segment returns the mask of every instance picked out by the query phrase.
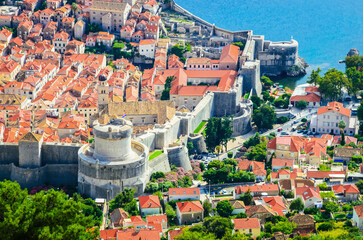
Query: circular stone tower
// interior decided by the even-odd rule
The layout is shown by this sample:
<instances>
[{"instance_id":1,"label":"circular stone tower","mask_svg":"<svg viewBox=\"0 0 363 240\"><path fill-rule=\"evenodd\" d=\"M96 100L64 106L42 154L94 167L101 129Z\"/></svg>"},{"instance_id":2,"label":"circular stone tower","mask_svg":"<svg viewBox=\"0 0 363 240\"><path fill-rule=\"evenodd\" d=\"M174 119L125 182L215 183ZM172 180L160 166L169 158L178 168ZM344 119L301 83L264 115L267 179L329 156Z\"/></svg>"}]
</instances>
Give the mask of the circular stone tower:
<instances>
[{"instance_id":1,"label":"circular stone tower","mask_svg":"<svg viewBox=\"0 0 363 240\"><path fill-rule=\"evenodd\" d=\"M141 194L143 191L149 178L148 155L149 150L145 145L131 140L132 128L132 122L119 118L110 118L106 115L104 115L93 123L94 142L83 146L78 153L79 160L78 185L78 191L92 198L105 198L110 201L125 188L132 188L136 189L136 194Z\"/></svg>"}]
</instances>

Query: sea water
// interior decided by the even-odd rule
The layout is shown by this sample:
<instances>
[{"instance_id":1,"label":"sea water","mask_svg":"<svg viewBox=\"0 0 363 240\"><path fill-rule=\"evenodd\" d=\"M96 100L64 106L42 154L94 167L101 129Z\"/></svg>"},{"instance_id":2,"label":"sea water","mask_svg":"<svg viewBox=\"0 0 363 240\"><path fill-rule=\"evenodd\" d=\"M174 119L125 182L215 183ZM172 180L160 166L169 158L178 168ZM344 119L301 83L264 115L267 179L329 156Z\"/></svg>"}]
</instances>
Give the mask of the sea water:
<instances>
[{"instance_id":1,"label":"sea water","mask_svg":"<svg viewBox=\"0 0 363 240\"><path fill-rule=\"evenodd\" d=\"M330 68L336 68L343 71L345 70L345 64L339 64L339 60L343 60L348 52L352 48L357 48L363 55L363 0L251 0L176 0L176 3L190 12L209 22L227 30L235 31L242 30L253 30L254 35L265 35L265 40L280 41L288 41L292 37L299 42L299 55L304 58L309 65L308 73L305 77L299 78L290 78L278 81L282 84L294 88L296 85L304 83L312 69L319 67L325 72Z\"/></svg>"}]
</instances>

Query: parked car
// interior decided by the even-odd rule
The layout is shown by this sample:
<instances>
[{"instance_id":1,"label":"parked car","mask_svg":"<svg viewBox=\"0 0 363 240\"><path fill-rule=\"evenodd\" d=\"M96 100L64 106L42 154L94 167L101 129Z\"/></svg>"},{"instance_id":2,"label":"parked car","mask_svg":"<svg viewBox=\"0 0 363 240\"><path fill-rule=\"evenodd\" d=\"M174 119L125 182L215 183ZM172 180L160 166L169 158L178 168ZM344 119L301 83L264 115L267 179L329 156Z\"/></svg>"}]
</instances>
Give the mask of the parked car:
<instances>
[{"instance_id":1,"label":"parked car","mask_svg":"<svg viewBox=\"0 0 363 240\"><path fill-rule=\"evenodd\" d=\"M202 152L201 155L203 156L208 157L208 153L206 152Z\"/></svg>"},{"instance_id":2,"label":"parked car","mask_svg":"<svg viewBox=\"0 0 363 240\"><path fill-rule=\"evenodd\" d=\"M281 132L281 135L290 135L286 132Z\"/></svg>"},{"instance_id":3,"label":"parked car","mask_svg":"<svg viewBox=\"0 0 363 240\"><path fill-rule=\"evenodd\" d=\"M208 153L208 157L213 158L217 157L216 156L216 155L212 153Z\"/></svg>"},{"instance_id":4,"label":"parked car","mask_svg":"<svg viewBox=\"0 0 363 240\"><path fill-rule=\"evenodd\" d=\"M278 132L280 132L284 129L280 128L279 127Z\"/></svg>"},{"instance_id":5,"label":"parked car","mask_svg":"<svg viewBox=\"0 0 363 240\"><path fill-rule=\"evenodd\" d=\"M298 133L302 133L304 131L301 129L296 132Z\"/></svg>"}]
</instances>

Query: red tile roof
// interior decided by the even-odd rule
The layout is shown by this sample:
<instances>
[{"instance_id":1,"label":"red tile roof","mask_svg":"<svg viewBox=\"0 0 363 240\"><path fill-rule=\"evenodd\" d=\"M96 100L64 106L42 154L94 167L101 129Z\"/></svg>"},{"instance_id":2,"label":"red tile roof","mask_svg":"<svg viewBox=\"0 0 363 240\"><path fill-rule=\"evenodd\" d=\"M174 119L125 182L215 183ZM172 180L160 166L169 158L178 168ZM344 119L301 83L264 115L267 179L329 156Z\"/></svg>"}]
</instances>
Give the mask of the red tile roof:
<instances>
[{"instance_id":1,"label":"red tile roof","mask_svg":"<svg viewBox=\"0 0 363 240\"><path fill-rule=\"evenodd\" d=\"M184 202L177 202L177 207L180 211L181 213L190 212L198 212L203 211L203 209L202 204L198 201L186 201Z\"/></svg>"},{"instance_id":2,"label":"red tile roof","mask_svg":"<svg viewBox=\"0 0 363 240\"><path fill-rule=\"evenodd\" d=\"M344 174L345 176L345 171L307 171L307 178L315 178L319 179L320 178L330 178L329 174Z\"/></svg>"},{"instance_id":3,"label":"red tile roof","mask_svg":"<svg viewBox=\"0 0 363 240\"><path fill-rule=\"evenodd\" d=\"M139 46L140 45L149 45L154 44L155 45L156 44L156 40L154 39L143 39L145 40L140 40Z\"/></svg>"},{"instance_id":4,"label":"red tile roof","mask_svg":"<svg viewBox=\"0 0 363 240\"><path fill-rule=\"evenodd\" d=\"M333 191L337 194L342 193L350 193L350 194L354 193L358 193L358 194L360 193L359 190L356 185L352 184L350 185L335 185L332 187Z\"/></svg>"},{"instance_id":5,"label":"red tile roof","mask_svg":"<svg viewBox=\"0 0 363 240\"><path fill-rule=\"evenodd\" d=\"M288 167L293 168L293 164L294 160L290 159L283 159L277 158L273 158L272 161L272 167Z\"/></svg>"},{"instance_id":6,"label":"red tile roof","mask_svg":"<svg viewBox=\"0 0 363 240\"><path fill-rule=\"evenodd\" d=\"M241 219L232 219L232 220L235 225L234 229L236 230L243 229L260 229L260 222L258 218L245 218Z\"/></svg>"},{"instance_id":7,"label":"red tile roof","mask_svg":"<svg viewBox=\"0 0 363 240\"><path fill-rule=\"evenodd\" d=\"M200 191L199 188L169 188L169 196L173 196L186 195L200 195Z\"/></svg>"},{"instance_id":8,"label":"red tile roof","mask_svg":"<svg viewBox=\"0 0 363 240\"><path fill-rule=\"evenodd\" d=\"M237 63L239 54L239 47L234 45L230 45L223 47L221 55L220 60L221 63L226 62L228 63L231 62Z\"/></svg>"},{"instance_id":9,"label":"red tile roof","mask_svg":"<svg viewBox=\"0 0 363 240\"><path fill-rule=\"evenodd\" d=\"M154 195L150 195L146 196L139 196L139 200L140 208L160 208L161 206L158 196Z\"/></svg>"},{"instance_id":10,"label":"red tile roof","mask_svg":"<svg viewBox=\"0 0 363 240\"><path fill-rule=\"evenodd\" d=\"M235 191L237 194L241 194L248 191L249 188L251 192L264 192L275 191L279 191L278 185L276 184L263 184L261 185L256 185L248 186L250 185L239 186L235 187Z\"/></svg>"},{"instance_id":11,"label":"red tile roof","mask_svg":"<svg viewBox=\"0 0 363 240\"><path fill-rule=\"evenodd\" d=\"M306 95L296 95L291 97L290 100L292 102L304 101L309 102L319 102L321 101L321 97L314 93L310 93Z\"/></svg>"},{"instance_id":12,"label":"red tile roof","mask_svg":"<svg viewBox=\"0 0 363 240\"><path fill-rule=\"evenodd\" d=\"M265 164L262 162L253 161L245 160L241 160L238 165L238 169L245 171L250 171L252 168L252 172L257 176L266 176Z\"/></svg>"},{"instance_id":13,"label":"red tile roof","mask_svg":"<svg viewBox=\"0 0 363 240\"><path fill-rule=\"evenodd\" d=\"M355 205L354 210L357 214L359 218L363 218L363 205L358 205L360 206L356 206Z\"/></svg>"},{"instance_id":14,"label":"red tile roof","mask_svg":"<svg viewBox=\"0 0 363 240\"><path fill-rule=\"evenodd\" d=\"M320 192L319 187L311 187L305 186L303 187L298 187L295 189L296 195L301 195L305 201L311 198L312 197L314 197L321 200Z\"/></svg>"},{"instance_id":15,"label":"red tile roof","mask_svg":"<svg viewBox=\"0 0 363 240\"><path fill-rule=\"evenodd\" d=\"M160 240L160 234L158 230L146 228L140 228L136 229L130 228L131 229L127 229L119 230L117 233L117 239L128 240Z\"/></svg>"},{"instance_id":16,"label":"red tile roof","mask_svg":"<svg viewBox=\"0 0 363 240\"><path fill-rule=\"evenodd\" d=\"M343 104L338 102L331 102L327 104L329 105L328 106L322 107L319 108L317 113L318 115L321 114L333 111L349 117L351 116L351 110L343 107Z\"/></svg>"}]
</instances>

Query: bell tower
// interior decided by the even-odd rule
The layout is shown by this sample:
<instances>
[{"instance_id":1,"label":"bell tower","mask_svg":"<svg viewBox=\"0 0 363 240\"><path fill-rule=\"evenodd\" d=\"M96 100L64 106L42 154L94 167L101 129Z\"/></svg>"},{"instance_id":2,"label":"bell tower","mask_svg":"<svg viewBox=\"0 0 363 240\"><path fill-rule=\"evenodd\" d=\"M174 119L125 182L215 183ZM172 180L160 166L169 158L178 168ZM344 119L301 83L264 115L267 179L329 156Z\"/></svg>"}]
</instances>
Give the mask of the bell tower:
<instances>
[{"instance_id":1,"label":"bell tower","mask_svg":"<svg viewBox=\"0 0 363 240\"><path fill-rule=\"evenodd\" d=\"M97 87L98 99L98 110L99 112L103 110L108 108L109 98L109 86L107 82L107 78L103 75L100 75Z\"/></svg>"}]
</instances>

